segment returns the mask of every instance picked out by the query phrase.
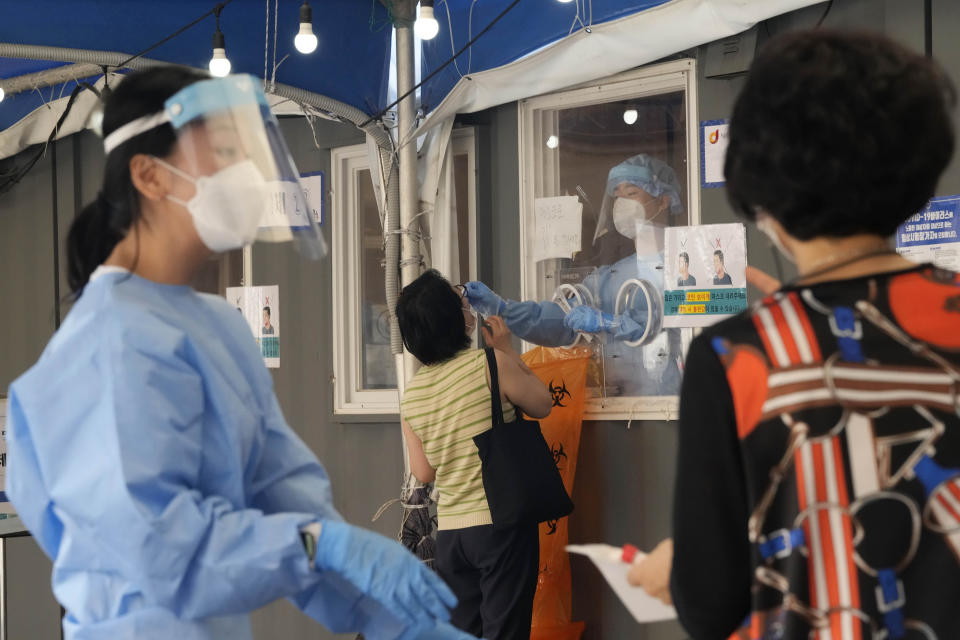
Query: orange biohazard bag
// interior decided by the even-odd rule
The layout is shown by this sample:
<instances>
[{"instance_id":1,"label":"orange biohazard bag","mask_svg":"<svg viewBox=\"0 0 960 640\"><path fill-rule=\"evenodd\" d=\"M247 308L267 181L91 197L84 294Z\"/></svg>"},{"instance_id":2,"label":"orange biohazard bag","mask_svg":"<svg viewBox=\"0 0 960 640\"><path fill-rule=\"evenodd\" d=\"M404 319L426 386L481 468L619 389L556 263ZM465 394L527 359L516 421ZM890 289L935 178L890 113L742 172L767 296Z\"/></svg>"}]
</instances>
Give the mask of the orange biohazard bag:
<instances>
[{"instance_id":1,"label":"orange biohazard bag","mask_svg":"<svg viewBox=\"0 0 960 640\"><path fill-rule=\"evenodd\" d=\"M584 409L587 369L591 354L589 348L564 349L538 347L522 355L523 360L550 389L553 396L553 407L550 416L539 421L542 433L552 451L568 494L572 496ZM533 609L531 640L579 640L584 628L584 622L572 622L572 589L569 557L565 549L568 543L568 517L540 524L540 569Z\"/></svg>"}]
</instances>

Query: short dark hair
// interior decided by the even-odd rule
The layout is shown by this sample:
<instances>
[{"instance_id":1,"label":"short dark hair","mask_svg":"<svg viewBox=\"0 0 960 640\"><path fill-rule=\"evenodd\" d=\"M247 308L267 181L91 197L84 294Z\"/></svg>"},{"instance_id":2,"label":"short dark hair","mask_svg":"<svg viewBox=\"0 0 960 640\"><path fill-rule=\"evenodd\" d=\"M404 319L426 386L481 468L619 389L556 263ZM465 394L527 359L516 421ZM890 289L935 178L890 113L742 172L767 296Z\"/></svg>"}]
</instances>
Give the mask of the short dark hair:
<instances>
[{"instance_id":1,"label":"short dark hair","mask_svg":"<svg viewBox=\"0 0 960 640\"><path fill-rule=\"evenodd\" d=\"M714 251L713 255L719 257L721 264L725 263L724 262L724 255L722 251L718 249Z\"/></svg>"},{"instance_id":2,"label":"short dark hair","mask_svg":"<svg viewBox=\"0 0 960 640\"><path fill-rule=\"evenodd\" d=\"M684 261L689 267L689 256L687 252L681 252L679 255L680 258L684 260Z\"/></svg>"},{"instance_id":3,"label":"short dark hair","mask_svg":"<svg viewBox=\"0 0 960 640\"><path fill-rule=\"evenodd\" d=\"M934 193L938 179L954 152L954 135L950 113L956 101L955 88L936 63L880 35L826 30L794 32L768 43L755 60L732 112L725 166L728 199L748 219L755 220L758 208L770 213L795 239L806 240L820 236L844 237L864 233L890 236L905 219L920 210Z\"/></svg>"},{"instance_id":4,"label":"short dark hair","mask_svg":"<svg viewBox=\"0 0 960 640\"><path fill-rule=\"evenodd\" d=\"M471 344L471 339L467 334L461 299L444 277L437 270L430 269L402 289L398 299L396 311L401 336L408 351L424 364L434 364L448 360Z\"/></svg>"},{"instance_id":5,"label":"short dark hair","mask_svg":"<svg viewBox=\"0 0 960 640\"><path fill-rule=\"evenodd\" d=\"M265 310L268 316L272 316L270 307L269 306L265 306L263 309L264 312Z\"/></svg>"}]
</instances>

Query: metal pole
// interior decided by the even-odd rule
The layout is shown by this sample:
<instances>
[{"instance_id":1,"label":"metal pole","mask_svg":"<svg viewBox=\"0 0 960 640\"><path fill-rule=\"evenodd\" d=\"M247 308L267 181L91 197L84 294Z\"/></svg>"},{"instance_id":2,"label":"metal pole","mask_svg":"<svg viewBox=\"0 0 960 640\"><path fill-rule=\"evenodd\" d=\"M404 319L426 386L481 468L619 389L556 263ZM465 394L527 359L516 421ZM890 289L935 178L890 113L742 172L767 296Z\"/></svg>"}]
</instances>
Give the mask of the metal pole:
<instances>
[{"instance_id":1,"label":"metal pole","mask_svg":"<svg viewBox=\"0 0 960 640\"><path fill-rule=\"evenodd\" d=\"M414 232L419 226L417 218L419 199L417 173L417 151L415 138L399 149L401 257L401 286L407 285L420 275L420 245L418 236ZM415 66L413 23L416 3L410 0L404 0L393 4L395 21L396 37L397 93L402 96L415 85ZM414 92L398 104L397 142L407 140L416 126L416 97ZM417 365L411 355L404 353L403 364L405 382L413 378ZM401 381L400 388L406 386Z\"/></svg>"},{"instance_id":2,"label":"metal pole","mask_svg":"<svg viewBox=\"0 0 960 640\"><path fill-rule=\"evenodd\" d=\"M241 285L245 287L249 287L253 286L253 246L247 246L242 249L242 266Z\"/></svg>"}]
</instances>

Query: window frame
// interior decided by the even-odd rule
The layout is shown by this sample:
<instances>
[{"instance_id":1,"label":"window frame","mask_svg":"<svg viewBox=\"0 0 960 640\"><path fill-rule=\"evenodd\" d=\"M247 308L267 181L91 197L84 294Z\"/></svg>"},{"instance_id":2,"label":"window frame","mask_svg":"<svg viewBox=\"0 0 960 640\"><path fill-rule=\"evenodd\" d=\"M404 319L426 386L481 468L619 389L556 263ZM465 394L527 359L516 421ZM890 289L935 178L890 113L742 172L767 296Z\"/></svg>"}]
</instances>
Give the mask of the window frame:
<instances>
[{"instance_id":1,"label":"window frame","mask_svg":"<svg viewBox=\"0 0 960 640\"><path fill-rule=\"evenodd\" d=\"M331 149L331 176L332 206L330 214L331 230L332 293L333 404L334 415L399 415L399 395L397 389L362 389L362 365L363 349L361 271L360 220L356 213L358 199L356 176L359 171L370 170L366 144L359 144ZM469 279L475 279L477 274L476 181L476 138L473 128L457 128L452 131L450 142L454 155L467 155L467 187L468 261Z\"/></svg>"},{"instance_id":2,"label":"window frame","mask_svg":"<svg viewBox=\"0 0 960 640\"><path fill-rule=\"evenodd\" d=\"M520 261L521 295L524 300L537 298L537 270L532 251L536 173L544 168L536 163L542 156L542 128L539 113L586 106L682 91L685 97L686 113L687 201L688 225L700 224L700 178L697 79L695 59L682 59L637 69L569 89L519 101L518 107L518 137L520 176ZM672 420L678 417L679 397L674 396L629 396L613 398L590 397L585 402L584 420ZM685 329L684 342L688 343L693 333ZM535 346L525 342L524 350Z\"/></svg>"}]
</instances>

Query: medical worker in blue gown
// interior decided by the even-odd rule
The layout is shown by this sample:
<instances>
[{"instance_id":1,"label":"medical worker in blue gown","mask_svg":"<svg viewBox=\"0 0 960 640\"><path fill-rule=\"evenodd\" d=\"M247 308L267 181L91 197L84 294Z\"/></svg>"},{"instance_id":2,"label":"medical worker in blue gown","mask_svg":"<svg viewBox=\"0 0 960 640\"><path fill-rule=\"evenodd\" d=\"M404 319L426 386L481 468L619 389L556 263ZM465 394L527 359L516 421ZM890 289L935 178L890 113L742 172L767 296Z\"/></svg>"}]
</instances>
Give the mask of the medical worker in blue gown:
<instances>
[{"instance_id":1,"label":"medical worker in blue gown","mask_svg":"<svg viewBox=\"0 0 960 640\"><path fill-rule=\"evenodd\" d=\"M650 155L638 154L613 167L609 172L605 194L593 243L598 247L611 233L630 239L634 250L613 257L615 261L598 268L584 279L580 298L558 305L559 294L552 300L519 302L503 299L479 281L466 284L467 298L478 314L503 316L511 333L529 342L547 346L564 346L574 343L578 333L595 334L604 342L604 383L608 390L620 396L675 395L679 390L682 354L680 329L662 331L664 275L664 227L685 223L681 189L672 168Z\"/></svg>"},{"instance_id":2,"label":"medical worker in blue gown","mask_svg":"<svg viewBox=\"0 0 960 640\"><path fill-rule=\"evenodd\" d=\"M52 589L66 611L63 626L67 640L244 640L252 637L247 613L283 596L334 632L361 632L369 639L462 639L468 637L444 623L456 599L443 582L398 543L344 522L334 507L328 477L314 455L286 424L251 331L237 310L221 298L198 294L186 284L211 255L253 242L272 190L284 189L288 198L302 198L295 168L256 78L236 75L216 80L188 70L164 68L130 74L109 98L104 117L106 164L102 191L74 222L69 235L69 277L77 302L35 366L13 383L9 395L7 492L24 522L53 562ZM325 250L314 222L282 214L263 232L272 240L296 240L301 250L318 257Z\"/></svg>"}]
</instances>

